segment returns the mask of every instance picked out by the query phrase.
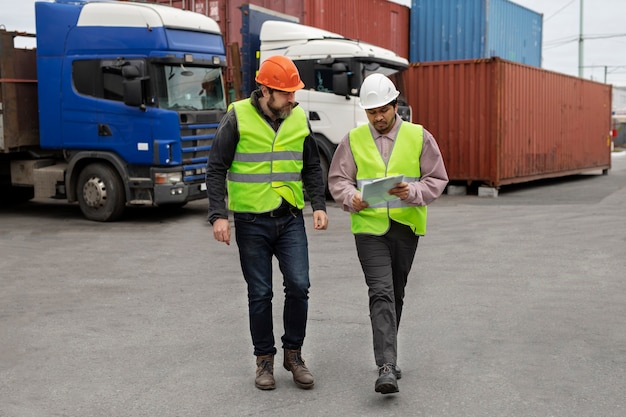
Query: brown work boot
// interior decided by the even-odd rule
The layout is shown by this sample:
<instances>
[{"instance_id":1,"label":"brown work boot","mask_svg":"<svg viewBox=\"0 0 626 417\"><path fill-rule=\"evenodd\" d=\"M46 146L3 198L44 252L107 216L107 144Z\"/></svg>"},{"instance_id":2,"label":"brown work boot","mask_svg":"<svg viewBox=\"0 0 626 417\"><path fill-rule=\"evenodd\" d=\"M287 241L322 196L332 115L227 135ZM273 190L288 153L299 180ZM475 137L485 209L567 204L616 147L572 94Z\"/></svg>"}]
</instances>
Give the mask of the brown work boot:
<instances>
[{"instance_id":1,"label":"brown work boot","mask_svg":"<svg viewBox=\"0 0 626 417\"><path fill-rule=\"evenodd\" d=\"M301 349L294 350L288 349L284 349L284 361L283 365L286 370L292 372L294 381L297 386L304 389L309 389L314 387L314 379L311 373L306 366L304 361L301 356Z\"/></svg>"},{"instance_id":2,"label":"brown work boot","mask_svg":"<svg viewBox=\"0 0 626 417\"><path fill-rule=\"evenodd\" d=\"M271 390L275 389L275 380L273 375L274 365L274 355L265 355L263 356L257 356L256 362L257 366L255 384L256 387L262 390Z\"/></svg>"}]
</instances>

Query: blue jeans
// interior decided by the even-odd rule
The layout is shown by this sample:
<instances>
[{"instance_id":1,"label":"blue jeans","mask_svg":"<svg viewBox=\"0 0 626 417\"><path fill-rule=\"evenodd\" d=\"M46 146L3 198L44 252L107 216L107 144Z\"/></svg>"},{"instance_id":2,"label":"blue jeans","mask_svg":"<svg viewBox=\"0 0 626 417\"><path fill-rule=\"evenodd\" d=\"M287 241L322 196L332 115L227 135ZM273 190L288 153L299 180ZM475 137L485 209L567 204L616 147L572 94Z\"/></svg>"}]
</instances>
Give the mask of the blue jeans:
<instances>
[{"instance_id":1,"label":"blue jeans","mask_svg":"<svg viewBox=\"0 0 626 417\"><path fill-rule=\"evenodd\" d=\"M270 217L264 214L234 213L236 239L239 250L242 271L247 284L250 328L254 349L254 355L258 356L276 354L275 342L273 330L272 303L273 294L272 285L272 261L275 256L283 276L283 284L285 295L283 318L284 333L281 339L283 349L301 349L305 336L308 310L309 272L308 244L302 212L296 210L281 217Z\"/></svg>"}]
</instances>

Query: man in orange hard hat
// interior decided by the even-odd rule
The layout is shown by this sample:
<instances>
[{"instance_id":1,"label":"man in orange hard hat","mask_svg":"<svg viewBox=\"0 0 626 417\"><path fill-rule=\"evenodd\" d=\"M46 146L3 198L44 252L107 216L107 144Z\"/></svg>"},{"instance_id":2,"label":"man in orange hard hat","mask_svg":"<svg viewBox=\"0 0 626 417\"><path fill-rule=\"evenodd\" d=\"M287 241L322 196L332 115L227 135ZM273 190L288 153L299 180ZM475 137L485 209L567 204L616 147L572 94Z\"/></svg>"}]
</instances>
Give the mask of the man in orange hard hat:
<instances>
[{"instance_id":1,"label":"man in orange hard hat","mask_svg":"<svg viewBox=\"0 0 626 417\"><path fill-rule=\"evenodd\" d=\"M292 372L295 385L308 390L314 386L314 378L302 359L301 350L305 336L308 310L309 274L308 246L303 215L305 186L313 212L313 229L326 230L328 222L325 203L325 188L318 150L310 131L305 112L295 101L295 91L304 87L296 67L290 59L283 56L272 56L262 62L256 79L258 87L249 98L232 103L217 130L207 164L206 182L209 201L209 220L213 227L214 239L229 245L231 240L229 210L233 212L236 239L243 275L247 285L250 328L257 368L255 382L256 387L263 390L275 389L274 368L275 344L272 313L272 259L276 256L282 273L285 296L283 316L284 332L281 339L284 352L283 367Z\"/></svg>"}]
</instances>

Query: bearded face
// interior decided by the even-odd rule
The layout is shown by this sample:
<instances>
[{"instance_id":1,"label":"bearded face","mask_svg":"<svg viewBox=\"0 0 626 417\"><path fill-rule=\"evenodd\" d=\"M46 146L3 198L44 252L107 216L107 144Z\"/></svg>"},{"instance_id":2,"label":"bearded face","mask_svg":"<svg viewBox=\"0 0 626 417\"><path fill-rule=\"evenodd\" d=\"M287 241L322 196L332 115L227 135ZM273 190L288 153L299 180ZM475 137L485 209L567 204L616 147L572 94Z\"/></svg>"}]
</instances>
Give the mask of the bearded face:
<instances>
[{"instance_id":1,"label":"bearded face","mask_svg":"<svg viewBox=\"0 0 626 417\"><path fill-rule=\"evenodd\" d=\"M376 130L381 134L385 134L389 132L393 127L395 122L395 117L397 109L397 105L388 104L379 108L369 109L365 111L369 121Z\"/></svg>"},{"instance_id":2,"label":"bearded face","mask_svg":"<svg viewBox=\"0 0 626 417\"><path fill-rule=\"evenodd\" d=\"M293 92L287 92L275 90L269 95L268 103L267 104L269 109L275 117L282 119L286 118L290 115L295 103L295 97Z\"/></svg>"}]
</instances>

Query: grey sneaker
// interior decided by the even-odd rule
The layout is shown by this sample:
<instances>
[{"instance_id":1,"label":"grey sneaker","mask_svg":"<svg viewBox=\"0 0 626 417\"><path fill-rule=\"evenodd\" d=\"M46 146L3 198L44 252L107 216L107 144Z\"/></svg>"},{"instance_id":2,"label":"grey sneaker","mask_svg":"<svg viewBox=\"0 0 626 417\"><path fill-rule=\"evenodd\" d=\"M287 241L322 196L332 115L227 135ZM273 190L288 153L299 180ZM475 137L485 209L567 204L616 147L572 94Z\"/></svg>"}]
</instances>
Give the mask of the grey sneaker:
<instances>
[{"instance_id":1,"label":"grey sneaker","mask_svg":"<svg viewBox=\"0 0 626 417\"><path fill-rule=\"evenodd\" d=\"M375 391L383 394L387 394L399 392L396 375L394 374L395 366L392 364L383 364L379 369L379 376L375 384Z\"/></svg>"},{"instance_id":2,"label":"grey sneaker","mask_svg":"<svg viewBox=\"0 0 626 417\"><path fill-rule=\"evenodd\" d=\"M397 380L401 379L402 375L401 368L400 370L399 366L395 365L393 369L393 372L396 377Z\"/></svg>"}]
</instances>

